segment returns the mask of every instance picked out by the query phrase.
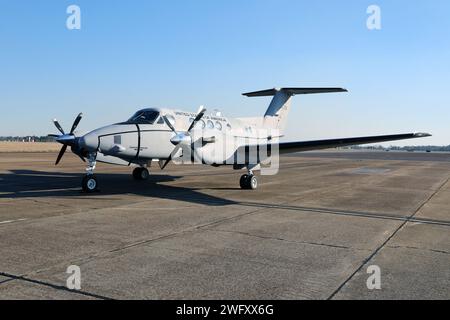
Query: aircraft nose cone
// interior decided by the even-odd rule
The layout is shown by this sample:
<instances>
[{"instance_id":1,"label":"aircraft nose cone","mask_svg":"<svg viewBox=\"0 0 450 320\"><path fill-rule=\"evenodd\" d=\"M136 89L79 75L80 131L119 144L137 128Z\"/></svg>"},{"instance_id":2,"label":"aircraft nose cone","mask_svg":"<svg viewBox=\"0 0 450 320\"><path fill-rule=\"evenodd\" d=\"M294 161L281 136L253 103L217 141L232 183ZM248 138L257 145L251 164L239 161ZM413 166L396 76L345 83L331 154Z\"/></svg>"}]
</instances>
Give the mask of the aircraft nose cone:
<instances>
[{"instance_id":1,"label":"aircraft nose cone","mask_svg":"<svg viewBox=\"0 0 450 320\"><path fill-rule=\"evenodd\" d=\"M98 137L96 134L92 133L89 133L83 136L79 139L79 143L80 147L89 151L96 151L98 147Z\"/></svg>"}]
</instances>

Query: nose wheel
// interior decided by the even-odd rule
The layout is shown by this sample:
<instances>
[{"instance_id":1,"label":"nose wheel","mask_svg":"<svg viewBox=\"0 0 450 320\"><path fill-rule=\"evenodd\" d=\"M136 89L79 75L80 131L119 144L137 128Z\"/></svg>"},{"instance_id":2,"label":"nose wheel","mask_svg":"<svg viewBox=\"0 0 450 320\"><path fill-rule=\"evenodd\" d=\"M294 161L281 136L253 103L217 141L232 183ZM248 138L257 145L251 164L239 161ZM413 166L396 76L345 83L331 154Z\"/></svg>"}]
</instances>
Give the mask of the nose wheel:
<instances>
[{"instance_id":1,"label":"nose wheel","mask_svg":"<svg viewBox=\"0 0 450 320\"><path fill-rule=\"evenodd\" d=\"M82 188L83 192L90 193L98 191L98 183L96 178L93 173L96 165L96 158L97 154L95 153L89 153L87 157L88 162L87 164L86 171L86 175L82 180Z\"/></svg>"},{"instance_id":2,"label":"nose wheel","mask_svg":"<svg viewBox=\"0 0 450 320\"><path fill-rule=\"evenodd\" d=\"M150 174L149 173L148 169L144 167L139 167L134 169L132 174L134 179L143 181L148 179Z\"/></svg>"},{"instance_id":3,"label":"nose wheel","mask_svg":"<svg viewBox=\"0 0 450 320\"><path fill-rule=\"evenodd\" d=\"M240 179L240 187L243 189L249 190L253 190L257 189L258 185L258 182L256 176L255 176L251 173L249 174L244 174Z\"/></svg>"},{"instance_id":4,"label":"nose wheel","mask_svg":"<svg viewBox=\"0 0 450 320\"><path fill-rule=\"evenodd\" d=\"M98 183L96 177L93 175L87 175L83 178L82 183L82 190L87 193L91 193L97 191L98 189Z\"/></svg>"}]
</instances>

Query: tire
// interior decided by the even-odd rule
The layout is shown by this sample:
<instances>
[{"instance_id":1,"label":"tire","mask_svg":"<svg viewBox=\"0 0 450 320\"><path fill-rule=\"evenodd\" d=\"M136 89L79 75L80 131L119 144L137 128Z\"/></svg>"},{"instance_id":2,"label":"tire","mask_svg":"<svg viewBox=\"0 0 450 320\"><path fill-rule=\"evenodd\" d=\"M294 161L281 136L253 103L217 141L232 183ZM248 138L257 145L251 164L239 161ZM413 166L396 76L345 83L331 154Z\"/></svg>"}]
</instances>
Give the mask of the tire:
<instances>
[{"instance_id":1,"label":"tire","mask_svg":"<svg viewBox=\"0 0 450 320\"><path fill-rule=\"evenodd\" d=\"M135 180L139 180L140 175L140 171L142 168L140 167L138 167L134 169L132 173L133 177Z\"/></svg>"},{"instance_id":2,"label":"tire","mask_svg":"<svg viewBox=\"0 0 450 320\"><path fill-rule=\"evenodd\" d=\"M150 174L149 173L148 169L144 168L141 168L140 175L140 180L146 180L148 179Z\"/></svg>"},{"instance_id":3,"label":"tire","mask_svg":"<svg viewBox=\"0 0 450 320\"><path fill-rule=\"evenodd\" d=\"M241 176L240 181L240 187L243 189L248 189L248 183L247 183L249 175L245 174Z\"/></svg>"},{"instance_id":4,"label":"tire","mask_svg":"<svg viewBox=\"0 0 450 320\"><path fill-rule=\"evenodd\" d=\"M134 179L137 180L147 180L149 177L149 172L146 168L140 167L134 169L132 174Z\"/></svg>"},{"instance_id":5,"label":"tire","mask_svg":"<svg viewBox=\"0 0 450 320\"><path fill-rule=\"evenodd\" d=\"M248 188L252 190L256 190L258 186L258 182L256 176L253 175L249 176L249 177L247 181L248 181Z\"/></svg>"},{"instance_id":6,"label":"tire","mask_svg":"<svg viewBox=\"0 0 450 320\"><path fill-rule=\"evenodd\" d=\"M82 181L82 190L87 193L91 193L97 191L98 189L98 183L96 178L92 175L88 175L84 177Z\"/></svg>"}]
</instances>

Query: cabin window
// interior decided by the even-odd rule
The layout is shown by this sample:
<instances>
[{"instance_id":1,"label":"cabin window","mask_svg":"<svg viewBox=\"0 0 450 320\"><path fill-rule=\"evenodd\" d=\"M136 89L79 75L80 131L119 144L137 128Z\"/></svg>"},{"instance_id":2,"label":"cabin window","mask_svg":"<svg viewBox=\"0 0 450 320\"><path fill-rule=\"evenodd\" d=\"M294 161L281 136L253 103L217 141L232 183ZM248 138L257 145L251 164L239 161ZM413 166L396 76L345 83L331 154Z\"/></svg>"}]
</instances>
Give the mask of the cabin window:
<instances>
[{"instance_id":1,"label":"cabin window","mask_svg":"<svg viewBox=\"0 0 450 320\"><path fill-rule=\"evenodd\" d=\"M119 144L123 143L121 141L121 135L115 135L114 138L114 144Z\"/></svg>"},{"instance_id":2,"label":"cabin window","mask_svg":"<svg viewBox=\"0 0 450 320\"><path fill-rule=\"evenodd\" d=\"M202 120L200 120L196 123L195 127L198 128L204 129L205 128L205 124L204 120L200 119Z\"/></svg>"},{"instance_id":3,"label":"cabin window","mask_svg":"<svg viewBox=\"0 0 450 320\"><path fill-rule=\"evenodd\" d=\"M215 125L216 129L221 130L222 130L222 124L218 121L216 121Z\"/></svg>"},{"instance_id":4,"label":"cabin window","mask_svg":"<svg viewBox=\"0 0 450 320\"><path fill-rule=\"evenodd\" d=\"M159 117L158 121L156 122L159 124L164 124L165 123L163 117Z\"/></svg>"},{"instance_id":5,"label":"cabin window","mask_svg":"<svg viewBox=\"0 0 450 320\"><path fill-rule=\"evenodd\" d=\"M214 123L210 120L208 120L207 123L207 128L209 129L213 129L214 127Z\"/></svg>"}]
</instances>

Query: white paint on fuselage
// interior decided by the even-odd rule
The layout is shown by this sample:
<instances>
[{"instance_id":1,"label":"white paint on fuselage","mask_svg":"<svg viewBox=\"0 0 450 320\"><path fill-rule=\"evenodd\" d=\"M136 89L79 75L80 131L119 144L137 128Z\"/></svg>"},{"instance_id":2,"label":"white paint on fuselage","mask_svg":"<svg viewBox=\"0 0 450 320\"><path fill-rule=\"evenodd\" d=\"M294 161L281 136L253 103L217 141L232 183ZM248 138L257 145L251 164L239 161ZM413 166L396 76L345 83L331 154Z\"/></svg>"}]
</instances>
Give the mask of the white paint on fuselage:
<instances>
[{"instance_id":1,"label":"white paint on fuselage","mask_svg":"<svg viewBox=\"0 0 450 320\"><path fill-rule=\"evenodd\" d=\"M174 126L177 132L183 132L187 131L196 113L177 110L152 108L148 110L158 111L160 115L153 124L133 124L121 123L107 126L91 131L83 137L84 146L91 150L96 150L105 155L97 160L115 164L127 164L131 162L139 164L145 164L155 159L168 159L175 146L169 141L175 134L164 121L159 121L161 116L171 116L175 119ZM216 141L195 149L197 154L208 163L214 164L233 163L233 157L237 147L244 145L263 143L268 142L268 136L263 126L263 118L250 118L230 119L212 114L205 114L202 119L205 124L205 129L200 128L199 122L190 134L194 137L214 137ZM214 128L208 128L208 121L212 121ZM112 157L118 157L120 161L112 160ZM216 122L221 124L216 126Z\"/></svg>"}]
</instances>

